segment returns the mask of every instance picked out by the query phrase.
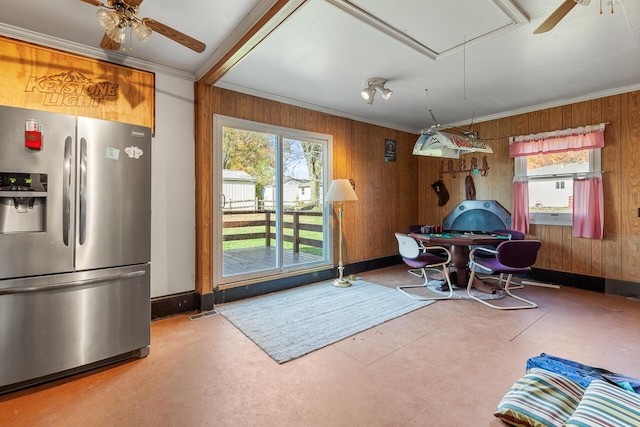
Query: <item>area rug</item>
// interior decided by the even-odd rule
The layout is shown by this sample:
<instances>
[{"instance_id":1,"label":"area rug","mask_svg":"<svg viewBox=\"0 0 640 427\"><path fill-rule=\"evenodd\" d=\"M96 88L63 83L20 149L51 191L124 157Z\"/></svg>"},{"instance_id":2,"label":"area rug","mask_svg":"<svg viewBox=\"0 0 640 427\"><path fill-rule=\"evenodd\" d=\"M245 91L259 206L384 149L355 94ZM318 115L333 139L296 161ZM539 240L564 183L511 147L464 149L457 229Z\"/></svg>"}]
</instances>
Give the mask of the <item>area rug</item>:
<instances>
[{"instance_id":1,"label":"area rug","mask_svg":"<svg viewBox=\"0 0 640 427\"><path fill-rule=\"evenodd\" d=\"M216 306L216 310L277 362L282 363L289 361L387 321L393 319L430 304L435 301L419 301L409 298L395 289L356 279L349 288L335 288L328 282L305 286L236 302L228 303Z\"/></svg>"}]
</instances>

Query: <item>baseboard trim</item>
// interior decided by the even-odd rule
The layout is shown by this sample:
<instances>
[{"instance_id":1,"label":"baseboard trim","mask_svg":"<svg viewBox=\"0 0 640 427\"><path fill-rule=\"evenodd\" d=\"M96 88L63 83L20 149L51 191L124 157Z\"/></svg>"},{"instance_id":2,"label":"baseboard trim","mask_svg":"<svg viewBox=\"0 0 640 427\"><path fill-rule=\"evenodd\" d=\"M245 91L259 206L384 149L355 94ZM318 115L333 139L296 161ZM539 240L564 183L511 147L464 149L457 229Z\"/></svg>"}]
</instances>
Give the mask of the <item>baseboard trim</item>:
<instances>
[{"instance_id":1,"label":"baseboard trim","mask_svg":"<svg viewBox=\"0 0 640 427\"><path fill-rule=\"evenodd\" d=\"M535 280L581 289L593 291L608 294L636 298L640 298L640 285L639 283L601 277L598 277L558 271L548 270L537 268L532 268L531 277Z\"/></svg>"},{"instance_id":2,"label":"baseboard trim","mask_svg":"<svg viewBox=\"0 0 640 427\"><path fill-rule=\"evenodd\" d=\"M151 299L151 320L155 320L161 318L188 312L197 311L200 307L200 295L194 291L187 292L176 294Z\"/></svg>"}]
</instances>

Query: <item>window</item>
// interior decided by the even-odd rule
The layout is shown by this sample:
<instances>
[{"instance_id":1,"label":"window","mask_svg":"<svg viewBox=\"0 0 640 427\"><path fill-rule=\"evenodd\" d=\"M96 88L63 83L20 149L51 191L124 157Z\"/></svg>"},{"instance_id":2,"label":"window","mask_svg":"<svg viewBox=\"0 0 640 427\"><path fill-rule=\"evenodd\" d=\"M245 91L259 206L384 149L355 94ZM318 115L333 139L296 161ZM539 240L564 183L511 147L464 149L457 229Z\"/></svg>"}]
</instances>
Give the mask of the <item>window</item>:
<instances>
[{"instance_id":1,"label":"window","mask_svg":"<svg viewBox=\"0 0 640 427\"><path fill-rule=\"evenodd\" d=\"M530 224L572 225L573 201L573 180L600 171L600 149L594 149L514 157L515 177L527 177L528 181L529 203L529 220Z\"/></svg>"}]
</instances>

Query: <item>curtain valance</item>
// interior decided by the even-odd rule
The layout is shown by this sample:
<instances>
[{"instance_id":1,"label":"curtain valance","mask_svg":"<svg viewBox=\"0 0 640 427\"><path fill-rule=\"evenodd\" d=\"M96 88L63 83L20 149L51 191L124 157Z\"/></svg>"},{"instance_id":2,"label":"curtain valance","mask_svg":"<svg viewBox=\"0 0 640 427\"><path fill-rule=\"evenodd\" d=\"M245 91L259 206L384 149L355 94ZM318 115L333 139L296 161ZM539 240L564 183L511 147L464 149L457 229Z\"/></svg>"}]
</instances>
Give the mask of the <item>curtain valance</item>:
<instances>
[{"instance_id":1,"label":"curtain valance","mask_svg":"<svg viewBox=\"0 0 640 427\"><path fill-rule=\"evenodd\" d=\"M582 127L542 133L509 137L509 153L511 158L525 156L548 153L572 151L601 148L604 148L604 131L606 123L595 124Z\"/></svg>"}]
</instances>

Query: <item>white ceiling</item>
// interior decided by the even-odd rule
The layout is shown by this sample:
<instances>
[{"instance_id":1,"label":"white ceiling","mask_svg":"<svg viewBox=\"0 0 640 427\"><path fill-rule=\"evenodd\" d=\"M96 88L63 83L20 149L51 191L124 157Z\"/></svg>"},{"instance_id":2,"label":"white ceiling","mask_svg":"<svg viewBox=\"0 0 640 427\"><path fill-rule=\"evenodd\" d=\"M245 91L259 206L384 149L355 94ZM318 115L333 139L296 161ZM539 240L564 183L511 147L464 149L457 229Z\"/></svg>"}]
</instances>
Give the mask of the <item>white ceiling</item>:
<instances>
[{"instance_id":1,"label":"white ceiling","mask_svg":"<svg viewBox=\"0 0 640 427\"><path fill-rule=\"evenodd\" d=\"M578 5L550 32L534 36L533 31L563 0L396 0L290 0L291 8L303 4L217 82L218 86L415 133L434 123L428 111L430 105L437 122L444 124L466 124L475 116L476 121L617 93L640 89L640 0L627 0L615 4L613 15L606 9L600 14L598 0L585 7ZM197 79L203 76L242 35L247 26L256 22L276 0L193 0L182 2L171 0L144 0L139 16L153 18L206 43L208 49L198 54L158 34L143 44L134 39L127 54L110 52L97 48L103 32L95 17L96 7L78 0L0 0L0 34L76 52L119 63L157 70ZM371 106L363 102L359 94L369 77L383 77L395 94L386 102L378 95Z\"/></svg>"}]
</instances>

